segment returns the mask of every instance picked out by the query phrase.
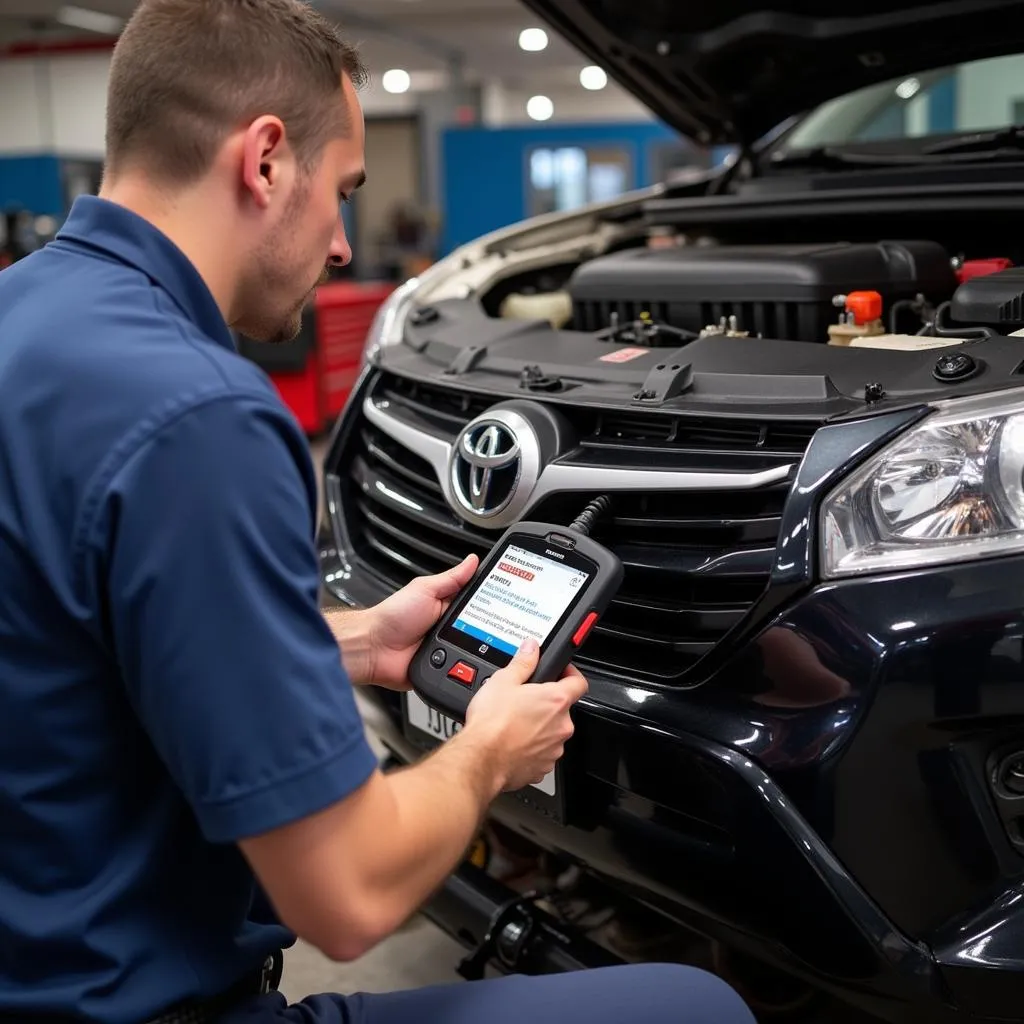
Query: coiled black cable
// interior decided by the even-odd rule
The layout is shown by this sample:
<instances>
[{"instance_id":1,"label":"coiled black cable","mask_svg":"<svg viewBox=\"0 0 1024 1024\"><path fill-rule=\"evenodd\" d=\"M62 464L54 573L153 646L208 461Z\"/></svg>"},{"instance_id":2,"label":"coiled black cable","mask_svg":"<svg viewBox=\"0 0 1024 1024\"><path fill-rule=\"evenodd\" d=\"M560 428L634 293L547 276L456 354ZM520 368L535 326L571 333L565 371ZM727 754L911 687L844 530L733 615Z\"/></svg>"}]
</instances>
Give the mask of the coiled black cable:
<instances>
[{"instance_id":1,"label":"coiled black cable","mask_svg":"<svg viewBox=\"0 0 1024 1024\"><path fill-rule=\"evenodd\" d=\"M597 521L610 510L612 503L610 496L601 494L587 505L570 526L572 531L585 535L589 535Z\"/></svg>"}]
</instances>

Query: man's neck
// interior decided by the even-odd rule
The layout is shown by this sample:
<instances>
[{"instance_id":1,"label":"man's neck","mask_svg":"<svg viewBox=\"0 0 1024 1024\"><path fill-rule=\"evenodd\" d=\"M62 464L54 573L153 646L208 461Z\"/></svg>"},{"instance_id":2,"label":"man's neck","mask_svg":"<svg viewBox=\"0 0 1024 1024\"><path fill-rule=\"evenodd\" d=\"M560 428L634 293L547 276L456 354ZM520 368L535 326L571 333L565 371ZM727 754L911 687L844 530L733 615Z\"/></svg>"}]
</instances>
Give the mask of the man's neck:
<instances>
[{"instance_id":1,"label":"man's neck","mask_svg":"<svg viewBox=\"0 0 1024 1024\"><path fill-rule=\"evenodd\" d=\"M237 242L209 209L213 205L197 192L171 195L154 190L153 186L126 176L103 186L99 193L100 198L124 207L154 226L172 241L192 263L205 282L225 319L229 319L235 292L234 258L238 248L231 243Z\"/></svg>"}]
</instances>

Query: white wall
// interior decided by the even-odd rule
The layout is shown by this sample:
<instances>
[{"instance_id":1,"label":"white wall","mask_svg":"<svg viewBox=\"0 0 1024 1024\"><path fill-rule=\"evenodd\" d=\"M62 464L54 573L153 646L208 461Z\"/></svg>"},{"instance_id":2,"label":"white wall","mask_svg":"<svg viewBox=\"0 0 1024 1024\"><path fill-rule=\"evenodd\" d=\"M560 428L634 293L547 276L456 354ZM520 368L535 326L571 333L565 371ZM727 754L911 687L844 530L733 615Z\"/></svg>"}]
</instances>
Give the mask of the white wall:
<instances>
[{"instance_id":1,"label":"white wall","mask_svg":"<svg viewBox=\"0 0 1024 1024\"><path fill-rule=\"evenodd\" d=\"M969 131L1003 126L1012 122L1014 103L1024 99L1024 55L1014 55L1006 57L986 60L964 69L958 74L957 129Z\"/></svg>"},{"instance_id":2,"label":"white wall","mask_svg":"<svg viewBox=\"0 0 1024 1024\"><path fill-rule=\"evenodd\" d=\"M27 59L0 61L0 153L12 155L37 153L50 150L52 143L52 133L49 129L48 119L44 118L41 97L47 90L47 69L43 62Z\"/></svg>"},{"instance_id":3,"label":"white wall","mask_svg":"<svg viewBox=\"0 0 1024 1024\"><path fill-rule=\"evenodd\" d=\"M0 60L0 154L43 152L64 156L102 157L104 149L104 122L109 55L102 53L49 57L19 57Z\"/></svg>"},{"instance_id":4,"label":"white wall","mask_svg":"<svg viewBox=\"0 0 1024 1024\"><path fill-rule=\"evenodd\" d=\"M104 126L106 106L106 93L109 70L109 57L104 54L56 57L48 59L55 147L58 155L70 155L102 157L104 150Z\"/></svg>"}]
</instances>

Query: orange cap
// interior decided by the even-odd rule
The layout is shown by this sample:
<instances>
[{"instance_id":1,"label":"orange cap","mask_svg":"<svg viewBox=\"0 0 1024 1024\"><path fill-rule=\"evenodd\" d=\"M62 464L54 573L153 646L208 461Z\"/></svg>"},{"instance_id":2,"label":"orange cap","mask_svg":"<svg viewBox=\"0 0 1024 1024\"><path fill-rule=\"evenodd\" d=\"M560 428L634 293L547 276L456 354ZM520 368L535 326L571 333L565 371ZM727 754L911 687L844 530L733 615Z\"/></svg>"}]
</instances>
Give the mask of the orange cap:
<instances>
[{"instance_id":1,"label":"orange cap","mask_svg":"<svg viewBox=\"0 0 1024 1024\"><path fill-rule=\"evenodd\" d=\"M857 325L864 325L882 318L883 310L883 302L881 294L876 291L856 291L848 294L846 298L846 311L854 314L854 320Z\"/></svg>"}]
</instances>

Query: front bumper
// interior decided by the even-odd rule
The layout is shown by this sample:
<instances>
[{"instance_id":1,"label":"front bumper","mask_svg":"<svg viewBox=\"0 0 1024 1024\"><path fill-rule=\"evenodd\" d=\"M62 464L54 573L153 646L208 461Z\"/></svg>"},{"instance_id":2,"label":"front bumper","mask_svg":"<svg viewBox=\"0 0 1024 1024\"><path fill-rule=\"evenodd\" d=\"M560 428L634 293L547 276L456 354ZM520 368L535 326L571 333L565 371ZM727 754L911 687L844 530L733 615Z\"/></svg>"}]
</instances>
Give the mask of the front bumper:
<instances>
[{"instance_id":1,"label":"front bumper","mask_svg":"<svg viewBox=\"0 0 1024 1024\"><path fill-rule=\"evenodd\" d=\"M513 796L500 798L492 813L502 822L686 926L776 964L891 1021L1024 1020L1024 859L1008 826L1016 812L989 780L990 755L1024 748L1022 558L818 587L779 612L747 647L698 688L662 692L593 675L565 765L566 821L559 824ZM400 699L370 690L370 724L399 761L415 761L425 748L402 722ZM369 604L381 597L366 578L350 577L345 597ZM821 666L846 685L814 702ZM800 642L771 649L777 637Z\"/></svg>"}]
</instances>

